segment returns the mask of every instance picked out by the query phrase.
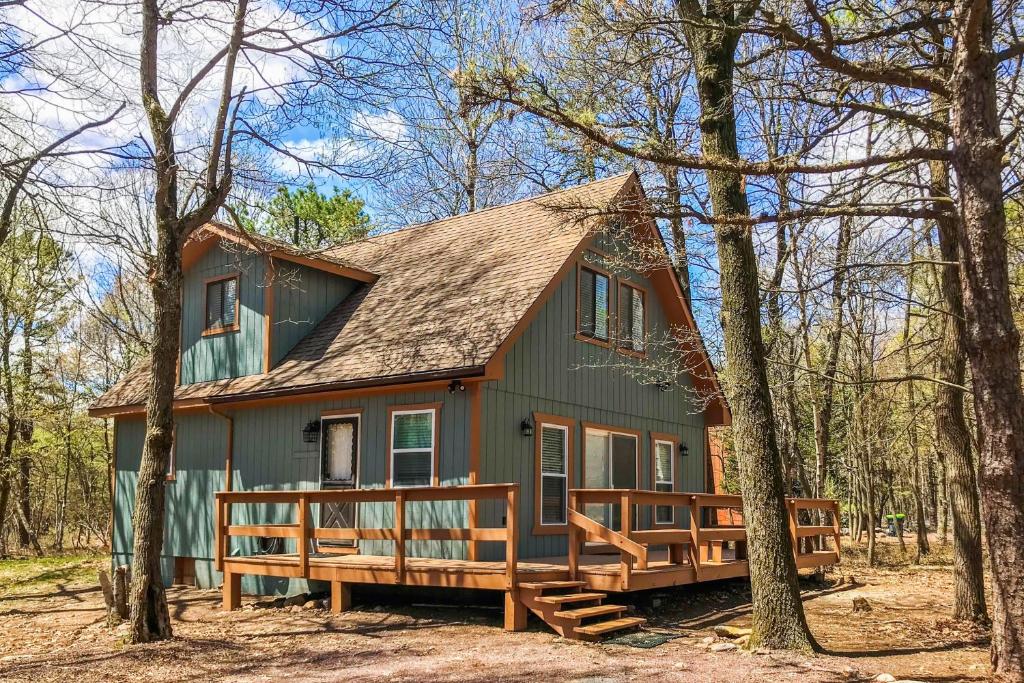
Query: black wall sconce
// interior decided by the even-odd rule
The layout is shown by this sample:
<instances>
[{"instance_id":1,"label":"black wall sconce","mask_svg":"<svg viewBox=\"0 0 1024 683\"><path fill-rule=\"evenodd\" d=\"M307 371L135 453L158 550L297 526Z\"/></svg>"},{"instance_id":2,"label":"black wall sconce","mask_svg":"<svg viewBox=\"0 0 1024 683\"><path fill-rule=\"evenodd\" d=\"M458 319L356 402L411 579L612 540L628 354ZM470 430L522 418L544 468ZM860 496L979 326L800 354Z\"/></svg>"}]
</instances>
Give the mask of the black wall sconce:
<instances>
[{"instance_id":1,"label":"black wall sconce","mask_svg":"<svg viewBox=\"0 0 1024 683\"><path fill-rule=\"evenodd\" d=\"M534 426L530 418L524 418L520 424L520 431L522 436L527 437L533 436L534 432Z\"/></svg>"},{"instance_id":2,"label":"black wall sconce","mask_svg":"<svg viewBox=\"0 0 1024 683\"><path fill-rule=\"evenodd\" d=\"M320 431L320 420L314 420L309 422L308 422L302 430L303 443L315 443L319 441Z\"/></svg>"},{"instance_id":3,"label":"black wall sconce","mask_svg":"<svg viewBox=\"0 0 1024 683\"><path fill-rule=\"evenodd\" d=\"M672 380L666 380L657 383L656 385L660 391L665 392L669 391L672 387Z\"/></svg>"},{"instance_id":4,"label":"black wall sconce","mask_svg":"<svg viewBox=\"0 0 1024 683\"><path fill-rule=\"evenodd\" d=\"M448 393L453 394L457 392L464 392L466 389L465 385L459 380L452 380L447 387Z\"/></svg>"},{"instance_id":5,"label":"black wall sconce","mask_svg":"<svg viewBox=\"0 0 1024 683\"><path fill-rule=\"evenodd\" d=\"M684 458L688 457L689 453L689 452L688 448L686 444L681 444L680 447L680 454L682 458Z\"/></svg>"}]
</instances>

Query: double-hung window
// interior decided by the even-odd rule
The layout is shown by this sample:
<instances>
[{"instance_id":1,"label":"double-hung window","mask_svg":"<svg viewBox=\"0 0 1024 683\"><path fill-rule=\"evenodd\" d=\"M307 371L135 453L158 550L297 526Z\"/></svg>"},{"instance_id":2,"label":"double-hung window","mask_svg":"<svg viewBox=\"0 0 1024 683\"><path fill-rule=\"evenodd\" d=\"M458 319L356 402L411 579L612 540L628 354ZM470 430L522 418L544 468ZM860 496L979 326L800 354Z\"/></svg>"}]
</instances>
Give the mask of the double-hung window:
<instances>
[{"instance_id":1,"label":"double-hung window","mask_svg":"<svg viewBox=\"0 0 1024 683\"><path fill-rule=\"evenodd\" d=\"M435 457L437 445L436 422L437 408L408 410L394 410L391 414L391 486L398 487L430 486L435 480Z\"/></svg>"},{"instance_id":2,"label":"double-hung window","mask_svg":"<svg viewBox=\"0 0 1024 683\"><path fill-rule=\"evenodd\" d=\"M204 334L210 334L238 329L239 306L238 293L239 276L235 274L208 280L206 284L205 301L205 319Z\"/></svg>"},{"instance_id":3,"label":"double-hung window","mask_svg":"<svg viewBox=\"0 0 1024 683\"><path fill-rule=\"evenodd\" d=\"M620 348L639 353L644 352L645 342L645 291L628 283L620 282L619 293L618 335Z\"/></svg>"},{"instance_id":4,"label":"double-hung window","mask_svg":"<svg viewBox=\"0 0 1024 683\"><path fill-rule=\"evenodd\" d=\"M574 444L575 420L560 416L534 412L533 420L536 427L534 453L535 466L534 489L534 522L533 531L534 535L563 534L568 531L568 492L574 482Z\"/></svg>"},{"instance_id":5,"label":"double-hung window","mask_svg":"<svg viewBox=\"0 0 1024 683\"><path fill-rule=\"evenodd\" d=\"M540 481L541 494L540 515L540 523L544 526L567 524L568 467L569 431L568 426L551 424L540 424L540 460L541 464Z\"/></svg>"},{"instance_id":6,"label":"double-hung window","mask_svg":"<svg viewBox=\"0 0 1024 683\"><path fill-rule=\"evenodd\" d=\"M674 460L675 444L671 441L655 439L654 444L654 487L656 492L672 492L674 488ZM655 523L660 524L672 524L674 520L674 506L656 506L655 513Z\"/></svg>"},{"instance_id":7,"label":"double-hung window","mask_svg":"<svg viewBox=\"0 0 1024 683\"><path fill-rule=\"evenodd\" d=\"M611 298L610 279L607 274L580 264L578 282L578 335L603 342L609 341L610 327L610 304Z\"/></svg>"}]
</instances>

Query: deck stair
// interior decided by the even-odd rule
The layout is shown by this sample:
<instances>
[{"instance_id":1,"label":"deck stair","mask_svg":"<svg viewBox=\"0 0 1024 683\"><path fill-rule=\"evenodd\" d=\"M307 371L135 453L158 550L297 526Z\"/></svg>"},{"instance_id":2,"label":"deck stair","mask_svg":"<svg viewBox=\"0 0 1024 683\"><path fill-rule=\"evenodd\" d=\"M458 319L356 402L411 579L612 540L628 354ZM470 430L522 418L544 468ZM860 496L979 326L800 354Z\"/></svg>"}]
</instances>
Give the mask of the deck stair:
<instances>
[{"instance_id":1,"label":"deck stair","mask_svg":"<svg viewBox=\"0 0 1024 683\"><path fill-rule=\"evenodd\" d=\"M622 630L639 627L647 621L643 618L624 616L627 606L603 603L606 593L583 591L587 583L580 581L549 581L519 583L520 599L524 605L551 627L556 632L568 639L593 641Z\"/></svg>"}]
</instances>

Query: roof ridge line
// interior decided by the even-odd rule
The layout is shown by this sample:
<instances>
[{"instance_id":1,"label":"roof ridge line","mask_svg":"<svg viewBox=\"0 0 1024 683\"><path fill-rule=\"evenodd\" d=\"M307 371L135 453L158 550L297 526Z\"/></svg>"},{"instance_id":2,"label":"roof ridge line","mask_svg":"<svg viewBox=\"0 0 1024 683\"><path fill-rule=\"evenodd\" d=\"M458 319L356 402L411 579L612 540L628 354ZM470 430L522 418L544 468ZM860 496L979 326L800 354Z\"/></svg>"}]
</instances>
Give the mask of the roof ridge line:
<instances>
[{"instance_id":1,"label":"roof ridge line","mask_svg":"<svg viewBox=\"0 0 1024 683\"><path fill-rule=\"evenodd\" d=\"M326 251L342 248L371 241L387 236L450 221L461 218L478 215L487 212L515 206L519 204L540 200L564 193L579 190L593 185L631 176L635 171L629 170L620 173L568 187L565 187L534 195L503 204L483 208L455 215L423 222L410 224L385 232L350 241L338 243L325 248Z\"/></svg>"}]
</instances>

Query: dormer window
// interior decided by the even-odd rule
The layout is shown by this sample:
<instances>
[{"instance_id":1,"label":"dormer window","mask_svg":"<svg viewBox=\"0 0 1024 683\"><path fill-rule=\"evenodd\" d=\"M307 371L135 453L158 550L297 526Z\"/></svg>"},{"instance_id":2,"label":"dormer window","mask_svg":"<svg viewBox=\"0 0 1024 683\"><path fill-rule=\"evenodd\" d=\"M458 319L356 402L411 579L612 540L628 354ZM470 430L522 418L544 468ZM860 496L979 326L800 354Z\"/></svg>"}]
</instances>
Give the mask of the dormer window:
<instances>
[{"instance_id":1,"label":"dormer window","mask_svg":"<svg viewBox=\"0 0 1024 683\"><path fill-rule=\"evenodd\" d=\"M205 282L205 325L203 335L209 335L239 330L239 305L238 290L239 278L238 274L232 274L209 279Z\"/></svg>"},{"instance_id":2,"label":"dormer window","mask_svg":"<svg viewBox=\"0 0 1024 683\"><path fill-rule=\"evenodd\" d=\"M607 344L610 332L610 305L611 301L610 278L608 274L589 266L580 265L578 279L577 336L584 339Z\"/></svg>"}]
</instances>

